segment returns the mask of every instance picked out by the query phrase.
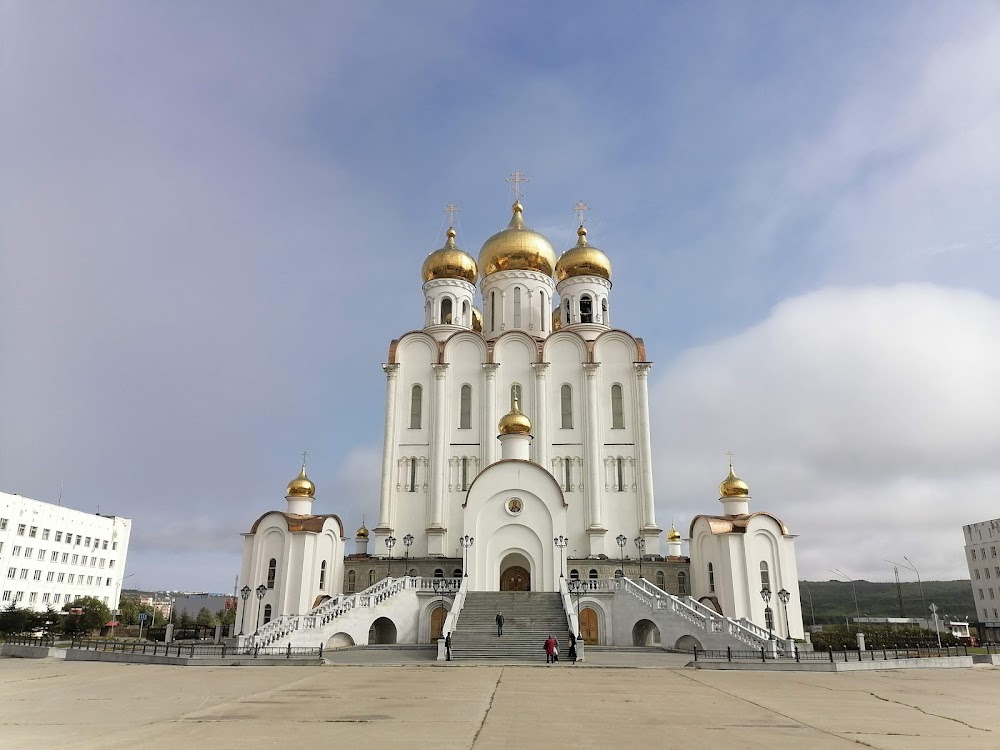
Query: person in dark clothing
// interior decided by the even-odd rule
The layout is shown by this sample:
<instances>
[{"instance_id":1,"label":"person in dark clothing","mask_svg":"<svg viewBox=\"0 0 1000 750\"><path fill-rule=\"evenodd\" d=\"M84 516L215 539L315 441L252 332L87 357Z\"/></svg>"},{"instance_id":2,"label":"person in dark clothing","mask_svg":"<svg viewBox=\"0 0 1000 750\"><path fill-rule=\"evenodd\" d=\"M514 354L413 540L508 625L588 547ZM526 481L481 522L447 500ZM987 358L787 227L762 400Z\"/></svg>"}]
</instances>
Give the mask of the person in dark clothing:
<instances>
[{"instance_id":1,"label":"person in dark clothing","mask_svg":"<svg viewBox=\"0 0 1000 750\"><path fill-rule=\"evenodd\" d=\"M445 640L446 658L448 661L452 660L451 654L451 650L452 642L451 634L450 632L446 634Z\"/></svg>"},{"instance_id":2,"label":"person in dark clothing","mask_svg":"<svg viewBox=\"0 0 1000 750\"><path fill-rule=\"evenodd\" d=\"M503 636L503 630L505 619L502 612L498 612L495 619L496 621L498 637Z\"/></svg>"},{"instance_id":3,"label":"person in dark clothing","mask_svg":"<svg viewBox=\"0 0 1000 750\"><path fill-rule=\"evenodd\" d=\"M577 640L576 636L572 633L570 633L569 638L569 648L568 655L571 660L575 664L577 660L577 653L576 644Z\"/></svg>"}]
</instances>

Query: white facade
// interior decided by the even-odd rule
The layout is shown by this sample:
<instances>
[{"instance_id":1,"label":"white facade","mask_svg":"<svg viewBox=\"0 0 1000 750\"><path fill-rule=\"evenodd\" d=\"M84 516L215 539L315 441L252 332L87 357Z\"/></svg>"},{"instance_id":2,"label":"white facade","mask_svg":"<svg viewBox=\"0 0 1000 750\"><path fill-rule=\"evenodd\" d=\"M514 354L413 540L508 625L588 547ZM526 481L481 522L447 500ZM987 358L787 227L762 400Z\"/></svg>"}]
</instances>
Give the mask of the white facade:
<instances>
[{"instance_id":1,"label":"white facade","mask_svg":"<svg viewBox=\"0 0 1000 750\"><path fill-rule=\"evenodd\" d=\"M963 528L965 543L965 553L971 581L973 598L979 620L988 628L1000 628L1000 518L966 525Z\"/></svg>"},{"instance_id":2,"label":"white facade","mask_svg":"<svg viewBox=\"0 0 1000 750\"><path fill-rule=\"evenodd\" d=\"M84 596L96 597L114 611L118 605L126 562L132 522L127 518L88 513L7 493L0 493L0 573L3 583L0 587L0 606L5 608L11 605L41 611L49 607L59 610L67 603Z\"/></svg>"}]
</instances>

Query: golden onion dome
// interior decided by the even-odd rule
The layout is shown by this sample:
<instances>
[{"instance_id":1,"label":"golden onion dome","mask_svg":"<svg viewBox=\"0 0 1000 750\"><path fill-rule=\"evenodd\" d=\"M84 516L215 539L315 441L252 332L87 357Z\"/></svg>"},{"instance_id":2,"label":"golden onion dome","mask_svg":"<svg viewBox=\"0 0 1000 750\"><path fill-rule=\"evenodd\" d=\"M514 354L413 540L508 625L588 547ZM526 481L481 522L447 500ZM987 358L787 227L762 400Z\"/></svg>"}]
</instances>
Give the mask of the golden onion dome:
<instances>
[{"instance_id":1,"label":"golden onion dome","mask_svg":"<svg viewBox=\"0 0 1000 750\"><path fill-rule=\"evenodd\" d=\"M719 486L720 497L740 497L749 495L748 485L743 480L736 476L732 463L730 462L729 474L725 480Z\"/></svg>"},{"instance_id":2,"label":"golden onion dome","mask_svg":"<svg viewBox=\"0 0 1000 750\"><path fill-rule=\"evenodd\" d=\"M287 485L287 496L304 497L313 498L315 493L315 484L307 477L305 464L303 465L299 475Z\"/></svg>"},{"instance_id":3,"label":"golden onion dome","mask_svg":"<svg viewBox=\"0 0 1000 750\"><path fill-rule=\"evenodd\" d=\"M557 258L553 247L544 236L528 228L524 223L522 214L524 206L517 200L512 207L513 215L507 228L491 236L483 245L479 255L479 270L482 277L501 271L514 270L531 270L551 276L554 271Z\"/></svg>"},{"instance_id":4,"label":"golden onion dome","mask_svg":"<svg viewBox=\"0 0 1000 750\"><path fill-rule=\"evenodd\" d=\"M611 276L611 266L610 261L606 254L598 248L588 245L586 237L587 230L582 224L578 230L578 242L574 247L568 250L560 257L555 269L555 277L558 282L567 278L586 275L597 276L610 280Z\"/></svg>"},{"instance_id":5,"label":"golden onion dome","mask_svg":"<svg viewBox=\"0 0 1000 750\"><path fill-rule=\"evenodd\" d=\"M356 534L357 538L369 539L369 530L365 526L363 522L361 527L357 530Z\"/></svg>"},{"instance_id":6,"label":"golden onion dome","mask_svg":"<svg viewBox=\"0 0 1000 750\"><path fill-rule=\"evenodd\" d=\"M443 247L430 253L425 260L422 267L422 278L424 282L436 279L460 279L475 284L478 271L476 261L469 254L457 247L455 240L456 233L453 227L449 227L447 234L447 241Z\"/></svg>"},{"instance_id":7,"label":"golden onion dome","mask_svg":"<svg viewBox=\"0 0 1000 750\"><path fill-rule=\"evenodd\" d=\"M561 311L559 307L557 307L552 311L551 322L551 330L554 332L560 330L562 326L561 319Z\"/></svg>"},{"instance_id":8,"label":"golden onion dome","mask_svg":"<svg viewBox=\"0 0 1000 750\"><path fill-rule=\"evenodd\" d=\"M672 524L670 529L667 534L667 542L676 542L681 540L681 535Z\"/></svg>"},{"instance_id":9,"label":"golden onion dome","mask_svg":"<svg viewBox=\"0 0 1000 750\"><path fill-rule=\"evenodd\" d=\"M513 401L511 409L499 422L499 431L501 435L507 435L511 434L526 435L530 434L531 430L531 423L527 416L522 413L519 408L516 397Z\"/></svg>"},{"instance_id":10,"label":"golden onion dome","mask_svg":"<svg viewBox=\"0 0 1000 750\"><path fill-rule=\"evenodd\" d=\"M483 319L482 312L478 308L474 307L472 309L472 330L476 332L482 333L483 329Z\"/></svg>"}]
</instances>

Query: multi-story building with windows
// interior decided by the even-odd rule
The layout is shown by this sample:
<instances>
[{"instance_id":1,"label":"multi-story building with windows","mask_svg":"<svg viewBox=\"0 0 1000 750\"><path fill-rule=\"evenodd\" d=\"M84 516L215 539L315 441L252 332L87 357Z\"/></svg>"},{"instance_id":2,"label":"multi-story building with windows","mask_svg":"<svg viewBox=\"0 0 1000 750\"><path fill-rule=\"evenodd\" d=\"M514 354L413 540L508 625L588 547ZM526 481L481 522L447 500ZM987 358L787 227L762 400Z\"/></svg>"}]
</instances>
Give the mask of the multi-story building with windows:
<instances>
[{"instance_id":1,"label":"multi-story building with windows","mask_svg":"<svg viewBox=\"0 0 1000 750\"><path fill-rule=\"evenodd\" d=\"M963 527L965 542L966 558L969 569L974 603L979 621L980 639L996 642L1000 640L1000 518L976 523L968 524Z\"/></svg>"},{"instance_id":2,"label":"multi-story building with windows","mask_svg":"<svg viewBox=\"0 0 1000 750\"><path fill-rule=\"evenodd\" d=\"M0 492L0 606L5 608L11 605L42 611L49 607L59 610L66 603L85 596L95 597L112 609L117 607L126 560L132 520L116 516L93 514L16 495Z\"/></svg>"}]
</instances>

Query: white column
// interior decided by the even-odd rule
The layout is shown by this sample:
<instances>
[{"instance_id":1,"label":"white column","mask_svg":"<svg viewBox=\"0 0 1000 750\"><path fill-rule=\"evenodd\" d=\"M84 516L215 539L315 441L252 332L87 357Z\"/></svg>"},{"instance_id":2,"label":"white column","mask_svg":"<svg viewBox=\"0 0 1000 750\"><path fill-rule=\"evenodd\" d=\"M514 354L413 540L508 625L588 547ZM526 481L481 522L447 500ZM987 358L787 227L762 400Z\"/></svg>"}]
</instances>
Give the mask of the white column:
<instances>
[{"instance_id":1,"label":"white column","mask_svg":"<svg viewBox=\"0 0 1000 750\"><path fill-rule=\"evenodd\" d=\"M431 500L431 515L428 526L435 528L444 528L445 487L446 440L448 431L446 421L446 391L448 364L433 364L433 368L435 376L433 414L433 421L431 425L431 455L429 485Z\"/></svg>"},{"instance_id":2,"label":"white column","mask_svg":"<svg viewBox=\"0 0 1000 750\"><path fill-rule=\"evenodd\" d=\"M646 547L650 554L658 553L658 536L661 530L657 527L655 519L649 412L648 383L648 375L652 363L634 363L637 379L639 406L637 417L638 428L637 441L639 465L638 476L639 506L638 510L644 536L653 536L657 538L655 546L651 547L649 538Z\"/></svg>"},{"instance_id":3,"label":"white column","mask_svg":"<svg viewBox=\"0 0 1000 750\"><path fill-rule=\"evenodd\" d=\"M606 531L603 516L603 495L600 488L600 440L598 412L597 377L600 366L599 362L583 364L586 376L585 428L586 432L585 449L586 480L584 486L584 492L589 512L590 556L604 554L604 535Z\"/></svg>"},{"instance_id":4,"label":"white column","mask_svg":"<svg viewBox=\"0 0 1000 750\"><path fill-rule=\"evenodd\" d=\"M547 385L546 374L550 363L534 363L532 366L535 373L535 413L528 416L532 423L535 439L533 443L534 453L534 462L548 470L548 451L547 428L548 417L547 406Z\"/></svg>"},{"instance_id":5,"label":"white column","mask_svg":"<svg viewBox=\"0 0 1000 750\"><path fill-rule=\"evenodd\" d=\"M383 456L378 529L391 529L390 522L394 497L392 480L395 461L395 430L397 391L397 377L399 366L396 362L382 365L387 377L386 404L383 443Z\"/></svg>"},{"instance_id":6,"label":"white column","mask_svg":"<svg viewBox=\"0 0 1000 750\"><path fill-rule=\"evenodd\" d=\"M496 373L499 365L492 363L483 363L483 367L485 375L485 392L483 402L482 436L484 465L489 466L497 461L497 440L498 420L496 410Z\"/></svg>"}]
</instances>

